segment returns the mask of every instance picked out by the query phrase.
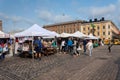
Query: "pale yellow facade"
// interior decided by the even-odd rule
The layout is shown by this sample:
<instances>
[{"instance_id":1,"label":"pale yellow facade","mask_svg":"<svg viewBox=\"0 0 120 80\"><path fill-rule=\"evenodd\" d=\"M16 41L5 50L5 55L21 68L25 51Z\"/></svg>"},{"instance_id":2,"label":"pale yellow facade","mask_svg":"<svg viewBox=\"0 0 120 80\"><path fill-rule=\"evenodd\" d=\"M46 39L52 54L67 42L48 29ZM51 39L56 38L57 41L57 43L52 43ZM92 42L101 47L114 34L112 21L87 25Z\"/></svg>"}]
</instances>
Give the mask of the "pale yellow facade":
<instances>
[{"instance_id":1,"label":"pale yellow facade","mask_svg":"<svg viewBox=\"0 0 120 80\"><path fill-rule=\"evenodd\" d=\"M99 21L93 22L79 21L68 22L56 24L43 26L45 27L44 28L48 29L49 30L54 31L58 33L64 33L62 32L69 33L73 33L77 31L79 31L87 35L89 35L91 32L92 26L91 28L91 24L92 22L95 26L95 36L100 37L102 39L110 39L117 38L119 33L119 29L117 27L113 22L109 20L104 20L106 21Z\"/></svg>"},{"instance_id":2,"label":"pale yellow facade","mask_svg":"<svg viewBox=\"0 0 120 80\"><path fill-rule=\"evenodd\" d=\"M96 36L101 38L102 39L110 39L117 38L119 33L119 29L116 27L112 21L102 21L100 22L94 22L92 23L96 26L95 29L95 34ZM91 28L92 30L91 23L83 23L81 26L82 30L81 28L81 32L82 32L87 35L91 34L90 33Z\"/></svg>"}]
</instances>

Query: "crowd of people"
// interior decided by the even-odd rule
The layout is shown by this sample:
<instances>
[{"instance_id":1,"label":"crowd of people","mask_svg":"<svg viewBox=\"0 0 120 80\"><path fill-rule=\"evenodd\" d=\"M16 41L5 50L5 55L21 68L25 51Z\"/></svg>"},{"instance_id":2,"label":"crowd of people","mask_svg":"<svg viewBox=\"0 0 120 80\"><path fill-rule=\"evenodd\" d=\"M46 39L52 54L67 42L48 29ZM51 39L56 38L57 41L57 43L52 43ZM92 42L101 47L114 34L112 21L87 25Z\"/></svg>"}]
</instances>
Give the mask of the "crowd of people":
<instances>
[{"instance_id":1,"label":"crowd of people","mask_svg":"<svg viewBox=\"0 0 120 80\"><path fill-rule=\"evenodd\" d=\"M8 53L12 53L13 56L13 52L15 54L19 54L20 57L32 57L30 58L35 57L33 58L37 59L41 60L41 56L45 54L44 53L47 48L51 48L56 50L57 52L58 53L69 54L73 56L78 56L82 54L86 54L84 55L88 54L86 52L86 50L89 50L89 56L92 56L92 49L101 45L103 46L104 45L102 41L100 40L90 40L75 38L70 37L68 38L60 38L48 39L44 39L41 37L34 37L34 38L33 42L32 40L25 40L23 43L20 39L19 41L18 38L16 38L15 43L19 44L14 46L13 45L13 41L9 40L3 43L2 41L0 44L0 54L1 58L0 56L1 59L6 57L4 56ZM15 50L16 49L18 50Z\"/></svg>"},{"instance_id":2,"label":"crowd of people","mask_svg":"<svg viewBox=\"0 0 120 80\"><path fill-rule=\"evenodd\" d=\"M11 39L1 39L0 42L0 59L4 60L3 59L6 57L4 56L8 54L8 56L13 56L14 48L13 42L14 43L13 41L15 40Z\"/></svg>"},{"instance_id":3,"label":"crowd of people","mask_svg":"<svg viewBox=\"0 0 120 80\"><path fill-rule=\"evenodd\" d=\"M82 54L86 54L86 50L89 50L90 53L89 56L92 56L92 50L94 46L94 48L100 46L101 44L103 47L103 43L102 40L88 40L84 39L72 38L63 39L59 38L57 41L60 54L61 52L64 53L68 53L73 56L78 56ZM99 46L95 46L96 45L97 45Z\"/></svg>"}]
</instances>

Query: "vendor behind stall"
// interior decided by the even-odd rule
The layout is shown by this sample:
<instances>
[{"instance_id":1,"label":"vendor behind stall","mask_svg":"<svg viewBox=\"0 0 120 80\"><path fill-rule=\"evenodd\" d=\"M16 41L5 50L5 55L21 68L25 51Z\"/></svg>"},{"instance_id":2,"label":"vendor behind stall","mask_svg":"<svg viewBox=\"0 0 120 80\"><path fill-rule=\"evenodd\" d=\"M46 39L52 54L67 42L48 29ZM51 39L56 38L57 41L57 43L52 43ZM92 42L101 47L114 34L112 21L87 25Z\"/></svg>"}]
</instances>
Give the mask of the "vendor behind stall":
<instances>
[{"instance_id":1,"label":"vendor behind stall","mask_svg":"<svg viewBox=\"0 0 120 80\"><path fill-rule=\"evenodd\" d=\"M41 55L42 45L41 40L38 39L38 37L34 37L34 40L33 45L35 46L34 49L36 53L35 54L35 58L40 59L41 59Z\"/></svg>"}]
</instances>

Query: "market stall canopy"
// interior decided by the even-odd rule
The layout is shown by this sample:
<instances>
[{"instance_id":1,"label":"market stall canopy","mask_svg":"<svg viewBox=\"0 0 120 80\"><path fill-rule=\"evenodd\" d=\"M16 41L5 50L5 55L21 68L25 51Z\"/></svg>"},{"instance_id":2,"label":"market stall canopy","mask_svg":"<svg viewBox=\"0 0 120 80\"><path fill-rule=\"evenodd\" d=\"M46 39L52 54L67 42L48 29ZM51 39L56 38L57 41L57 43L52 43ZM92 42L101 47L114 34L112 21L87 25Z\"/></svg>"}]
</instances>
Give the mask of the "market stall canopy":
<instances>
[{"instance_id":1,"label":"market stall canopy","mask_svg":"<svg viewBox=\"0 0 120 80\"><path fill-rule=\"evenodd\" d=\"M74 32L76 33L71 34L72 37L84 38L88 36L79 31Z\"/></svg>"},{"instance_id":2,"label":"market stall canopy","mask_svg":"<svg viewBox=\"0 0 120 80\"><path fill-rule=\"evenodd\" d=\"M10 33L10 38L13 39L15 39L15 36L11 34Z\"/></svg>"},{"instance_id":3,"label":"market stall canopy","mask_svg":"<svg viewBox=\"0 0 120 80\"><path fill-rule=\"evenodd\" d=\"M94 36L91 34L87 36L89 37L84 39L100 39L98 37Z\"/></svg>"},{"instance_id":4,"label":"market stall canopy","mask_svg":"<svg viewBox=\"0 0 120 80\"><path fill-rule=\"evenodd\" d=\"M67 38L65 37L70 37L72 35L68 33L62 33L58 36L60 37Z\"/></svg>"},{"instance_id":5,"label":"market stall canopy","mask_svg":"<svg viewBox=\"0 0 120 80\"><path fill-rule=\"evenodd\" d=\"M13 36L17 37L30 36L57 36L55 34L48 30L41 27L36 24L33 25L33 26L22 32L17 33Z\"/></svg>"},{"instance_id":6,"label":"market stall canopy","mask_svg":"<svg viewBox=\"0 0 120 80\"><path fill-rule=\"evenodd\" d=\"M49 38L47 39L58 37L61 35L57 33L58 32L52 31L53 34L57 36L54 36L50 35L52 36L42 37L46 39Z\"/></svg>"},{"instance_id":7,"label":"market stall canopy","mask_svg":"<svg viewBox=\"0 0 120 80\"><path fill-rule=\"evenodd\" d=\"M57 33L58 32L53 31L51 32L57 36L55 37L59 37L61 35Z\"/></svg>"},{"instance_id":8,"label":"market stall canopy","mask_svg":"<svg viewBox=\"0 0 120 80\"><path fill-rule=\"evenodd\" d=\"M10 35L1 31L0 32L0 38L9 38L10 36Z\"/></svg>"}]
</instances>

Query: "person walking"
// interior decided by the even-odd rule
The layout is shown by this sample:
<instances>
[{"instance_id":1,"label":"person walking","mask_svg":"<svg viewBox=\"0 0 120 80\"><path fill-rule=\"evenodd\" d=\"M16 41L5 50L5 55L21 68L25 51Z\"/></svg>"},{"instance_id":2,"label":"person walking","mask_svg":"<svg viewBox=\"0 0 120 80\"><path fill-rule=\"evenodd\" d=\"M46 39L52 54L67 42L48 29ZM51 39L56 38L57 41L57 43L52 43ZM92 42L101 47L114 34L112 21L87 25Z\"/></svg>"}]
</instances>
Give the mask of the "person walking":
<instances>
[{"instance_id":1,"label":"person walking","mask_svg":"<svg viewBox=\"0 0 120 80\"><path fill-rule=\"evenodd\" d=\"M79 56L82 52L82 45L78 44L77 48L77 52Z\"/></svg>"},{"instance_id":2,"label":"person walking","mask_svg":"<svg viewBox=\"0 0 120 80\"><path fill-rule=\"evenodd\" d=\"M78 43L76 39L74 39L73 42L73 52L74 56L78 56L77 49L78 44L77 46Z\"/></svg>"},{"instance_id":3,"label":"person walking","mask_svg":"<svg viewBox=\"0 0 120 80\"><path fill-rule=\"evenodd\" d=\"M61 53L61 47L62 39L60 38L58 38L57 43L58 48L58 52Z\"/></svg>"},{"instance_id":4,"label":"person walking","mask_svg":"<svg viewBox=\"0 0 120 80\"><path fill-rule=\"evenodd\" d=\"M53 48L57 48L57 42L54 40L53 40L51 45L52 45Z\"/></svg>"},{"instance_id":5,"label":"person walking","mask_svg":"<svg viewBox=\"0 0 120 80\"><path fill-rule=\"evenodd\" d=\"M41 60L42 48L43 47L41 42L42 41L37 38L39 37L35 37L34 40L33 45L34 43L35 48L34 49L36 52L35 57L40 60Z\"/></svg>"},{"instance_id":6,"label":"person walking","mask_svg":"<svg viewBox=\"0 0 120 80\"><path fill-rule=\"evenodd\" d=\"M86 46L87 42L84 38L83 43L84 54L86 54Z\"/></svg>"},{"instance_id":7,"label":"person walking","mask_svg":"<svg viewBox=\"0 0 120 80\"><path fill-rule=\"evenodd\" d=\"M68 50L69 54L73 55L73 42L70 37L67 42Z\"/></svg>"},{"instance_id":8,"label":"person walking","mask_svg":"<svg viewBox=\"0 0 120 80\"><path fill-rule=\"evenodd\" d=\"M109 42L108 46L109 54L111 51L112 44L113 43Z\"/></svg>"},{"instance_id":9,"label":"person walking","mask_svg":"<svg viewBox=\"0 0 120 80\"><path fill-rule=\"evenodd\" d=\"M61 44L61 49L62 47L61 52L65 53L65 40L63 40Z\"/></svg>"},{"instance_id":10,"label":"person walking","mask_svg":"<svg viewBox=\"0 0 120 80\"><path fill-rule=\"evenodd\" d=\"M89 56L92 56L92 52L93 46L92 40L90 40L87 44L86 46L89 51Z\"/></svg>"}]
</instances>

